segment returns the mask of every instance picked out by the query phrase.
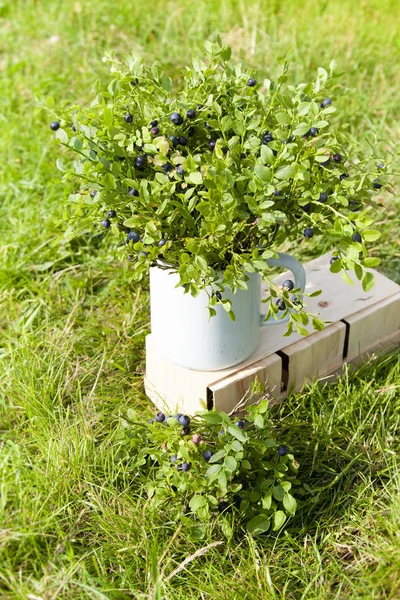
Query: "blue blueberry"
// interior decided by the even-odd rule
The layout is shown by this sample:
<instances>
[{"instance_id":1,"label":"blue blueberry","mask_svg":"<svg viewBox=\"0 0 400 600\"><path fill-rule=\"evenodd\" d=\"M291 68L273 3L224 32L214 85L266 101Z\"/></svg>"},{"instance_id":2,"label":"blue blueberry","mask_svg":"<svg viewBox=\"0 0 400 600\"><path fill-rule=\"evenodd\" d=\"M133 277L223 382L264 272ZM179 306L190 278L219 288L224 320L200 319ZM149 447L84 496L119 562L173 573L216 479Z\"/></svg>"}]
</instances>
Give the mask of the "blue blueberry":
<instances>
[{"instance_id":1,"label":"blue blueberry","mask_svg":"<svg viewBox=\"0 0 400 600\"><path fill-rule=\"evenodd\" d=\"M148 257L148 253L144 251L140 251L142 252L139 252L138 256L139 260L141 258L146 258Z\"/></svg>"},{"instance_id":2,"label":"blue blueberry","mask_svg":"<svg viewBox=\"0 0 400 600\"><path fill-rule=\"evenodd\" d=\"M330 105L331 105L332 102L330 98L328 98L324 99L321 103L321 108L325 108Z\"/></svg>"},{"instance_id":3,"label":"blue blueberry","mask_svg":"<svg viewBox=\"0 0 400 600\"><path fill-rule=\"evenodd\" d=\"M342 173L339 177L339 178L341 181L349 177L350 176L346 173Z\"/></svg>"},{"instance_id":4,"label":"blue blueberry","mask_svg":"<svg viewBox=\"0 0 400 600\"><path fill-rule=\"evenodd\" d=\"M352 240L355 242L361 243L362 239L360 233L356 232L352 235Z\"/></svg>"},{"instance_id":5,"label":"blue blueberry","mask_svg":"<svg viewBox=\"0 0 400 600\"><path fill-rule=\"evenodd\" d=\"M373 183L373 185L374 189L378 189L382 188L382 185L376 178Z\"/></svg>"},{"instance_id":6,"label":"blue blueberry","mask_svg":"<svg viewBox=\"0 0 400 600\"><path fill-rule=\"evenodd\" d=\"M381 163L377 165L377 169L378 169L380 170L385 168L385 164L383 163Z\"/></svg>"},{"instance_id":7,"label":"blue blueberry","mask_svg":"<svg viewBox=\"0 0 400 600\"><path fill-rule=\"evenodd\" d=\"M275 302L275 303L278 308L279 311L282 311L286 310L286 305L284 301L280 298Z\"/></svg>"},{"instance_id":8,"label":"blue blueberry","mask_svg":"<svg viewBox=\"0 0 400 600\"><path fill-rule=\"evenodd\" d=\"M144 155L140 155L136 157L135 162L135 166L139 168L141 168L145 166L146 162L146 158Z\"/></svg>"},{"instance_id":9,"label":"blue blueberry","mask_svg":"<svg viewBox=\"0 0 400 600\"><path fill-rule=\"evenodd\" d=\"M190 464L185 462L186 463L182 463L181 467L180 465L180 470L182 470L184 472L188 472L190 469Z\"/></svg>"},{"instance_id":10,"label":"blue blueberry","mask_svg":"<svg viewBox=\"0 0 400 600\"><path fill-rule=\"evenodd\" d=\"M124 119L127 123L132 123L133 119L133 118L132 114L128 112L128 113L125 114Z\"/></svg>"},{"instance_id":11,"label":"blue blueberry","mask_svg":"<svg viewBox=\"0 0 400 600\"><path fill-rule=\"evenodd\" d=\"M333 158L334 162L339 163L342 161L342 155L338 153L337 153L333 155Z\"/></svg>"},{"instance_id":12,"label":"blue blueberry","mask_svg":"<svg viewBox=\"0 0 400 600\"><path fill-rule=\"evenodd\" d=\"M184 436L189 435L191 430L190 431L190 427L184 427L182 430L181 435Z\"/></svg>"},{"instance_id":13,"label":"blue blueberry","mask_svg":"<svg viewBox=\"0 0 400 600\"><path fill-rule=\"evenodd\" d=\"M317 136L319 132L318 128L314 127L311 127L310 131L310 135L313 137Z\"/></svg>"},{"instance_id":14,"label":"blue blueberry","mask_svg":"<svg viewBox=\"0 0 400 600\"><path fill-rule=\"evenodd\" d=\"M306 238L310 238L313 237L314 233L313 229L308 227L304 229L303 233Z\"/></svg>"},{"instance_id":15,"label":"blue blueberry","mask_svg":"<svg viewBox=\"0 0 400 600\"><path fill-rule=\"evenodd\" d=\"M168 162L163 165L162 165L161 169L166 173L170 172L173 168L173 165L169 162Z\"/></svg>"},{"instance_id":16,"label":"blue blueberry","mask_svg":"<svg viewBox=\"0 0 400 600\"><path fill-rule=\"evenodd\" d=\"M283 281L282 286L284 288L290 291L294 289L294 282L291 280L287 279Z\"/></svg>"},{"instance_id":17,"label":"blue blueberry","mask_svg":"<svg viewBox=\"0 0 400 600\"><path fill-rule=\"evenodd\" d=\"M356 201L350 201L349 204L349 206L352 212L356 212L360 210L360 204Z\"/></svg>"},{"instance_id":18,"label":"blue blueberry","mask_svg":"<svg viewBox=\"0 0 400 600\"><path fill-rule=\"evenodd\" d=\"M195 119L196 117L196 110L192 109L189 109L186 114L187 118L190 119Z\"/></svg>"},{"instance_id":19,"label":"blue blueberry","mask_svg":"<svg viewBox=\"0 0 400 600\"><path fill-rule=\"evenodd\" d=\"M307 204L301 207L304 212L309 213L310 211L311 203L307 203Z\"/></svg>"},{"instance_id":20,"label":"blue blueberry","mask_svg":"<svg viewBox=\"0 0 400 600\"><path fill-rule=\"evenodd\" d=\"M134 256L132 255L128 255L127 258L128 261L132 261L134 258Z\"/></svg>"},{"instance_id":21,"label":"blue blueberry","mask_svg":"<svg viewBox=\"0 0 400 600\"><path fill-rule=\"evenodd\" d=\"M339 257L335 256L332 256L330 260L330 265L331 265L337 260L339 260Z\"/></svg>"},{"instance_id":22,"label":"blue blueberry","mask_svg":"<svg viewBox=\"0 0 400 600\"><path fill-rule=\"evenodd\" d=\"M236 421L235 424L239 429L243 429L245 427L245 423L244 421L239 419L239 420Z\"/></svg>"},{"instance_id":23,"label":"blue blueberry","mask_svg":"<svg viewBox=\"0 0 400 600\"><path fill-rule=\"evenodd\" d=\"M105 220L102 220L100 224L101 224L101 226L107 229L111 226L111 222L107 219L103 219Z\"/></svg>"},{"instance_id":24,"label":"blue blueberry","mask_svg":"<svg viewBox=\"0 0 400 600\"><path fill-rule=\"evenodd\" d=\"M190 419L189 417L185 415L181 415L178 419L179 424L183 427L188 427L190 423Z\"/></svg>"},{"instance_id":25,"label":"blue blueberry","mask_svg":"<svg viewBox=\"0 0 400 600\"><path fill-rule=\"evenodd\" d=\"M269 131L267 131L264 135L262 141L263 145L267 145L269 143L273 141L273 137L271 132Z\"/></svg>"},{"instance_id":26,"label":"blue blueberry","mask_svg":"<svg viewBox=\"0 0 400 600\"><path fill-rule=\"evenodd\" d=\"M178 138L175 136L170 136L169 139L172 143L174 147L178 145Z\"/></svg>"},{"instance_id":27,"label":"blue blueberry","mask_svg":"<svg viewBox=\"0 0 400 600\"><path fill-rule=\"evenodd\" d=\"M156 415L155 419L156 421L161 423L162 422L165 420L165 414L161 412L158 412Z\"/></svg>"},{"instance_id":28,"label":"blue blueberry","mask_svg":"<svg viewBox=\"0 0 400 600\"><path fill-rule=\"evenodd\" d=\"M221 513L226 511L230 508L230 504L228 502L224 501L220 501L218 507L219 512Z\"/></svg>"},{"instance_id":29,"label":"blue blueberry","mask_svg":"<svg viewBox=\"0 0 400 600\"><path fill-rule=\"evenodd\" d=\"M96 190L92 190L90 193L91 198L92 197L95 197L97 192Z\"/></svg>"},{"instance_id":30,"label":"blue blueberry","mask_svg":"<svg viewBox=\"0 0 400 600\"><path fill-rule=\"evenodd\" d=\"M281 190L274 190L274 196L277 197L283 196L283 191Z\"/></svg>"},{"instance_id":31,"label":"blue blueberry","mask_svg":"<svg viewBox=\"0 0 400 600\"><path fill-rule=\"evenodd\" d=\"M157 128L156 126L151 128L150 133L154 136L158 135L160 131L158 127Z\"/></svg>"},{"instance_id":32,"label":"blue blueberry","mask_svg":"<svg viewBox=\"0 0 400 600\"><path fill-rule=\"evenodd\" d=\"M175 112L173 112L170 117L171 122L175 124L176 125L180 125L183 123L183 119L181 115L179 113Z\"/></svg>"},{"instance_id":33,"label":"blue blueberry","mask_svg":"<svg viewBox=\"0 0 400 600\"><path fill-rule=\"evenodd\" d=\"M177 460L177 455L172 455L170 460L171 462L171 464L175 464Z\"/></svg>"},{"instance_id":34,"label":"blue blueberry","mask_svg":"<svg viewBox=\"0 0 400 600\"><path fill-rule=\"evenodd\" d=\"M203 452L203 457L206 462L208 462L210 459L212 455L212 452L209 450L207 450Z\"/></svg>"},{"instance_id":35,"label":"blue blueberry","mask_svg":"<svg viewBox=\"0 0 400 600\"><path fill-rule=\"evenodd\" d=\"M57 131L60 127L60 123L58 121L54 121L50 123L50 129L54 131Z\"/></svg>"},{"instance_id":36,"label":"blue blueberry","mask_svg":"<svg viewBox=\"0 0 400 600\"><path fill-rule=\"evenodd\" d=\"M328 194L324 192L321 192L319 197L319 201L322 202L326 202L328 198Z\"/></svg>"},{"instance_id":37,"label":"blue blueberry","mask_svg":"<svg viewBox=\"0 0 400 600\"><path fill-rule=\"evenodd\" d=\"M76 132L76 127L73 125L72 124L71 129L73 132Z\"/></svg>"},{"instance_id":38,"label":"blue blueberry","mask_svg":"<svg viewBox=\"0 0 400 600\"><path fill-rule=\"evenodd\" d=\"M178 144L184 146L186 146L188 142L187 138L184 136L179 136L178 139Z\"/></svg>"},{"instance_id":39,"label":"blue blueberry","mask_svg":"<svg viewBox=\"0 0 400 600\"><path fill-rule=\"evenodd\" d=\"M158 120L152 120L150 123L150 127L157 127L158 123Z\"/></svg>"},{"instance_id":40,"label":"blue blueberry","mask_svg":"<svg viewBox=\"0 0 400 600\"><path fill-rule=\"evenodd\" d=\"M280 445L277 449L277 454L280 456L284 456L288 454L289 450L287 446L285 445Z\"/></svg>"},{"instance_id":41,"label":"blue blueberry","mask_svg":"<svg viewBox=\"0 0 400 600\"><path fill-rule=\"evenodd\" d=\"M137 189L130 187L128 191L128 194L133 197L138 197L139 195L139 191Z\"/></svg>"},{"instance_id":42,"label":"blue blueberry","mask_svg":"<svg viewBox=\"0 0 400 600\"><path fill-rule=\"evenodd\" d=\"M250 78L247 82L246 86L247 85L249 87L254 87L257 83L255 79L254 78Z\"/></svg>"},{"instance_id":43,"label":"blue blueberry","mask_svg":"<svg viewBox=\"0 0 400 600\"><path fill-rule=\"evenodd\" d=\"M217 291L216 293L215 291L215 295L217 299L221 301L222 300L222 296L221 292Z\"/></svg>"},{"instance_id":44,"label":"blue blueberry","mask_svg":"<svg viewBox=\"0 0 400 600\"><path fill-rule=\"evenodd\" d=\"M185 172L182 165L178 165L178 167L176 169L176 173L179 175L184 175Z\"/></svg>"},{"instance_id":45,"label":"blue blueberry","mask_svg":"<svg viewBox=\"0 0 400 600\"><path fill-rule=\"evenodd\" d=\"M320 162L320 166L327 166L329 165L331 160L330 158L331 157L327 158L327 160L321 163Z\"/></svg>"},{"instance_id":46,"label":"blue blueberry","mask_svg":"<svg viewBox=\"0 0 400 600\"><path fill-rule=\"evenodd\" d=\"M182 413L176 413L178 414L174 415L174 417L178 422L179 420L179 418L184 415L180 414Z\"/></svg>"},{"instance_id":47,"label":"blue blueberry","mask_svg":"<svg viewBox=\"0 0 400 600\"><path fill-rule=\"evenodd\" d=\"M110 218L115 218L116 216L116 211L114 210L109 210L107 213L107 217Z\"/></svg>"},{"instance_id":48,"label":"blue blueberry","mask_svg":"<svg viewBox=\"0 0 400 600\"><path fill-rule=\"evenodd\" d=\"M216 144L216 140L210 140L209 144L208 145L208 146L210 150L214 150Z\"/></svg>"},{"instance_id":49,"label":"blue blueberry","mask_svg":"<svg viewBox=\"0 0 400 600\"><path fill-rule=\"evenodd\" d=\"M133 231L132 231L128 233L127 237L127 241L130 242L136 243L140 241L140 236L137 232Z\"/></svg>"},{"instance_id":50,"label":"blue blueberry","mask_svg":"<svg viewBox=\"0 0 400 600\"><path fill-rule=\"evenodd\" d=\"M161 239L158 243L158 245L160 248L164 246L166 244L166 240L165 239Z\"/></svg>"}]
</instances>

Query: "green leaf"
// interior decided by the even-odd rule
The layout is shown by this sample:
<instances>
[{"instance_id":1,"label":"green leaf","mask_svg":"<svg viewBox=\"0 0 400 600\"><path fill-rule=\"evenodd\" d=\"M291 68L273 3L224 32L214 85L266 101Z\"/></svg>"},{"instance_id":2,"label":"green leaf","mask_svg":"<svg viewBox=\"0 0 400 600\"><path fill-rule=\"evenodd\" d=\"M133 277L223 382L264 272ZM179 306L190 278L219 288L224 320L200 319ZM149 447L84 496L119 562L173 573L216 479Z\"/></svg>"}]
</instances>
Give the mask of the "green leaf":
<instances>
[{"instance_id":1,"label":"green leaf","mask_svg":"<svg viewBox=\"0 0 400 600\"><path fill-rule=\"evenodd\" d=\"M276 485L278 486L273 486L272 491L273 496L276 500L281 501L283 500L285 494L285 490L284 489L281 485Z\"/></svg>"},{"instance_id":2,"label":"green leaf","mask_svg":"<svg viewBox=\"0 0 400 600\"><path fill-rule=\"evenodd\" d=\"M344 281L349 284L352 285L354 285L354 283L347 273L347 272L343 270L341 273L341 275ZM339 261L334 261L337 262Z\"/></svg>"},{"instance_id":3,"label":"green leaf","mask_svg":"<svg viewBox=\"0 0 400 600\"><path fill-rule=\"evenodd\" d=\"M284 512L280 510L274 514L273 532L279 529L280 529L285 522L286 520L286 516Z\"/></svg>"},{"instance_id":4,"label":"green leaf","mask_svg":"<svg viewBox=\"0 0 400 600\"><path fill-rule=\"evenodd\" d=\"M68 143L68 135L66 131L63 129L61 128L56 131L55 137L63 143Z\"/></svg>"},{"instance_id":5,"label":"green leaf","mask_svg":"<svg viewBox=\"0 0 400 600\"><path fill-rule=\"evenodd\" d=\"M218 482L220 486L222 489L226 489L227 485L227 477L225 471L221 469L218 476Z\"/></svg>"},{"instance_id":6,"label":"green leaf","mask_svg":"<svg viewBox=\"0 0 400 600\"><path fill-rule=\"evenodd\" d=\"M268 145L262 145L261 147L261 151L260 155L262 160L264 164L272 164L274 160L274 156L272 151L269 147ZM260 177L260 179L265 180Z\"/></svg>"},{"instance_id":7,"label":"green leaf","mask_svg":"<svg viewBox=\"0 0 400 600\"><path fill-rule=\"evenodd\" d=\"M189 506L192 511L195 512L200 508L205 506L208 504L206 499L204 496L196 495L191 498L191 499L189 503Z\"/></svg>"},{"instance_id":8,"label":"green leaf","mask_svg":"<svg viewBox=\"0 0 400 600\"><path fill-rule=\"evenodd\" d=\"M287 125L291 123L291 117L285 112L279 112L275 114L275 117L279 124L283 125Z\"/></svg>"},{"instance_id":9,"label":"green leaf","mask_svg":"<svg viewBox=\"0 0 400 600\"><path fill-rule=\"evenodd\" d=\"M261 429L264 427L264 420L261 414L256 414L254 421L255 426Z\"/></svg>"},{"instance_id":10,"label":"green leaf","mask_svg":"<svg viewBox=\"0 0 400 600\"><path fill-rule=\"evenodd\" d=\"M199 171L195 171L185 176L185 181L194 185L200 185L203 183L203 179L201 174Z\"/></svg>"},{"instance_id":11,"label":"green leaf","mask_svg":"<svg viewBox=\"0 0 400 600\"><path fill-rule=\"evenodd\" d=\"M266 532L270 526L270 519L265 515L261 514L254 517L248 522L246 527L249 534L256 536Z\"/></svg>"},{"instance_id":12,"label":"green leaf","mask_svg":"<svg viewBox=\"0 0 400 600\"><path fill-rule=\"evenodd\" d=\"M292 164L284 167L280 169L275 173L275 177L280 180L286 180L292 178L296 174L298 169L298 165L295 163Z\"/></svg>"},{"instance_id":13,"label":"green leaf","mask_svg":"<svg viewBox=\"0 0 400 600\"><path fill-rule=\"evenodd\" d=\"M367 292L373 287L375 280L374 274L370 272L366 272L362 280L362 285L364 292Z\"/></svg>"},{"instance_id":14,"label":"green leaf","mask_svg":"<svg viewBox=\"0 0 400 600\"><path fill-rule=\"evenodd\" d=\"M308 132L310 128L308 124L303 123L303 124L298 125L293 132L293 135L296 136L303 136Z\"/></svg>"},{"instance_id":15,"label":"green leaf","mask_svg":"<svg viewBox=\"0 0 400 600\"><path fill-rule=\"evenodd\" d=\"M377 267L380 263L381 262L379 258L375 257L368 257L363 260L362 261L362 265L366 267L367 268L372 268Z\"/></svg>"},{"instance_id":16,"label":"green leaf","mask_svg":"<svg viewBox=\"0 0 400 600\"><path fill-rule=\"evenodd\" d=\"M309 335L309 331L297 323L295 323L296 329L299 334L303 336L307 336Z\"/></svg>"},{"instance_id":17,"label":"green leaf","mask_svg":"<svg viewBox=\"0 0 400 600\"><path fill-rule=\"evenodd\" d=\"M234 437L241 442L245 442L247 441L247 437L246 436L240 429L232 425L228 427L227 431Z\"/></svg>"},{"instance_id":18,"label":"green leaf","mask_svg":"<svg viewBox=\"0 0 400 600\"><path fill-rule=\"evenodd\" d=\"M379 239L381 235L379 231L366 229L367 230L362 231L362 239L368 242L375 241Z\"/></svg>"},{"instance_id":19,"label":"green leaf","mask_svg":"<svg viewBox=\"0 0 400 600\"><path fill-rule=\"evenodd\" d=\"M222 466L218 464L215 464L208 468L208 469L206 473L206 477L213 477L217 476L220 471L222 467Z\"/></svg>"},{"instance_id":20,"label":"green leaf","mask_svg":"<svg viewBox=\"0 0 400 600\"><path fill-rule=\"evenodd\" d=\"M268 510L271 508L272 502L272 491L271 489L263 496L262 501L262 507L267 510Z\"/></svg>"},{"instance_id":21,"label":"green leaf","mask_svg":"<svg viewBox=\"0 0 400 600\"><path fill-rule=\"evenodd\" d=\"M221 449L211 456L209 463L215 463L225 457L226 453L225 449Z\"/></svg>"},{"instance_id":22,"label":"green leaf","mask_svg":"<svg viewBox=\"0 0 400 600\"><path fill-rule=\"evenodd\" d=\"M338 273L341 271L342 267L342 263L341 259L338 259L334 261L333 262L330 266L330 271L333 273Z\"/></svg>"},{"instance_id":23,"label":"green leaf","mask_svg":"<svg viewBox=\"0 0 400 600\"><path fill-rule=\"evenodd\" d=\"M291 494L287 493L286 493L283 499L283 505L287 512L293 516L295 514L297 507L297 503L295 499Z\"/></svg>"},{"instance_id":24,"label":"green leaf","mask_svg":"<svg viewBox=\"0 0 400 600\"><path fill-rule=\"evenodd\" d=\"M256 175L261 181L265 182L269 182L270 178L270 169L262 165L257 165L254 169L254 171Z\"/></svg>"},{"instance_id":25,"label":"green leaf","mask_svg":"<svg viewBox=\"0 0 400 600\"><path fill-rule=\"evenodd\" d=\"M231 456L227 456L224 461L224 465L227 471L231 472L232 473L236 470L237 466L237 462L235 458Z\"/></svg>"}]
</instances>

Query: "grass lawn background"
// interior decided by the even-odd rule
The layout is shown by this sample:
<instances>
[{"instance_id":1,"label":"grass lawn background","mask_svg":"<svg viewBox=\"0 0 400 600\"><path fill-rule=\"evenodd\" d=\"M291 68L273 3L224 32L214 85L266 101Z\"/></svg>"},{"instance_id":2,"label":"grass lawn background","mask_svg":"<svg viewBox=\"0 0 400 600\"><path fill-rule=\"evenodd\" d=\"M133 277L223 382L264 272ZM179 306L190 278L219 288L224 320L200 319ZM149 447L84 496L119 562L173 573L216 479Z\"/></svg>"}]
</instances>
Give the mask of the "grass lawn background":
<instances>
[{"instance_id":1,"label":"grass lawn background","mask_svg":"<svg viewBox=\"0 0 400 600\"><path fill-rule=\"evenodd\" d=\"M129 267L115 261L107 241L90 235L66 245L61 242L68 194L54 166L60 151L47 124L57 116L36 110L51 95L56 107L64 101L90 102L94 80L108 81L107 67L100 60L107 49L144 54L146 60L160 59L171 71L187 62L209 36L218 32L232 45L234 58L275 76L278 57L290 51L290 78L299 82L335 57L349 92L338 104L338 113L360 135L372 125L381 144L383 157L391 157L394 180L399 169L397 150L400 131L399 57L400 47L399 0L201 1L104 2L64 0L5 0L0 3L1 142L0 165L0 598L12 599L94 598L148 598L185 599L324 598L400 599L400 478L399 474L400 368L399 353L368 363L354 376L345 376L333 387L312 386L293 396L274 415L281 440L291 446L302 466L300 474L314 492L284 532L255 540L239 534L231 543L217 536L210 526L210 537L196 544L187 540L183 531L153 512L125 466L115 461L115 438L119 416L131 406L151 408L143 393L144 339L149 330L148 287L130 284ZM399 204L393 192L381 190L382 208L377 217L382 238L370 252L382 259L381 271L400 283ZM330 249L317 238L287 249L306 260ZM189 556L214 541L224 541L171 577L172 572Z\"/></svg>"}]
</instances>

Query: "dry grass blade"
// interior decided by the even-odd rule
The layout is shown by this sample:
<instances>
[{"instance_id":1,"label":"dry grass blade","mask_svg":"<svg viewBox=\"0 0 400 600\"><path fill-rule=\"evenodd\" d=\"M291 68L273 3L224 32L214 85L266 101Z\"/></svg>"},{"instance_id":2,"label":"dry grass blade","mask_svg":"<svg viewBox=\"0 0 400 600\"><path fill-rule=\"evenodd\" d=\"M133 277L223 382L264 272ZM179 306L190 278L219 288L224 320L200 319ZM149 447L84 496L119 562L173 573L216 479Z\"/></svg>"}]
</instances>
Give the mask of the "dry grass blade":
<instances>
[{"instance_id":1,"label":"dry grass blade","mask_svg":"<svg viewBox=\"0 0 400 600\"><path fill-rule=\"evenodd\" d=\"M169 581L176 575L180 572L185 569L188 564L197 558L204 555L211 549L221 545L225 542L219 541L210 544L206 546L201 548L194 553L188 557L166 577L165 581Z\"/></svg>"}]
</instances>

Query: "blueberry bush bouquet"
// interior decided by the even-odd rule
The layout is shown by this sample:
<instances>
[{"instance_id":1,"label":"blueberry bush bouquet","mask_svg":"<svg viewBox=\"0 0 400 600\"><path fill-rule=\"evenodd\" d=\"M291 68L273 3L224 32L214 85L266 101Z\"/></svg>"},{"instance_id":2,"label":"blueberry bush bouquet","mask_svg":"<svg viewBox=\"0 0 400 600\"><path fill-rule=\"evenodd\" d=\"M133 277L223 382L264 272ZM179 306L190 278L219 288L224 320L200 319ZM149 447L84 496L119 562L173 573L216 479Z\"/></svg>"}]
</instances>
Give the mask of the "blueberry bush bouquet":
<instances>
[{"instance_id":1,"label":"blueberry bush bouquet","mask_svg":"<svg viewBox=\"0 0 400 600\"><path fill-rule=\"evenodd\" d=\"M110 62L113 79L106 88L98 84L94 100L88 108L68 104L50 125L62 145L76 153L77 161L71 162L66 156L56 160L65 180L78 181L80 188L69 197L73 207L66 238L89 231L105 229L115 242L116 251L122 260L131 260L133 277L140 280L152 264L178 272L185 291L195 296L202 288L208 291L210 316L215 315L215 304L220 302L233 319L230 300L224 298L224 289L246 289L247 272L259 272L270 284L268 317L290 313L289 334L295 326L302 334L311 317L315 329L323 325L316 315L307 314L304 297L287 287L279 288L270 282L271 272L264 259L275 256L282 244L319 236L332 242L333 252L330 269L352 284L349 273L353 272L367 291L373 284L373 275L365 269L378 265L379 259L367 256L366 243L377 240L380 233L372 228L373 192L384 184L386 167L375 155L372 145L366 155L361 145L349 132L349 124L332 124L336 109L334 100L340 89L332 63L329 73L321 67L314 81L293 86L287 82L287 64L283 65L281 75L273 81L230 62L230 48L219 41L206 44L206 55L184 70L175 87L158 62L147 68L141 59L134 57L123 60L110 55L103 60Z\"/></svg>"},{"instance_id":2,"label":"blueberry bush bouquet","mask_svg":"<svg viewBox=\"0 0 400 600\"><path fill-rule=\"evenodd\" d=\"M249 406L244 419L238 419L218 411L203 411L193 418L180 414L169 416L160 412L147 423L130 408L117 437L119 459L125 462L132 474L132 486L136 489L145 489L148 498L157 514L162 514L164 521L182 522L190 536L202 537L209 522L222 513L222 531L228 536L232 535L232 519L246 528L249 533L256 535L280 529L288 519L296 513L297 504L295 496L299 497L306 492L297 476L299 465L286 445L276 441L273 435L273 428L268 415L268 399L263 399L256 405Z\"/></svg>"}]
</instances>

